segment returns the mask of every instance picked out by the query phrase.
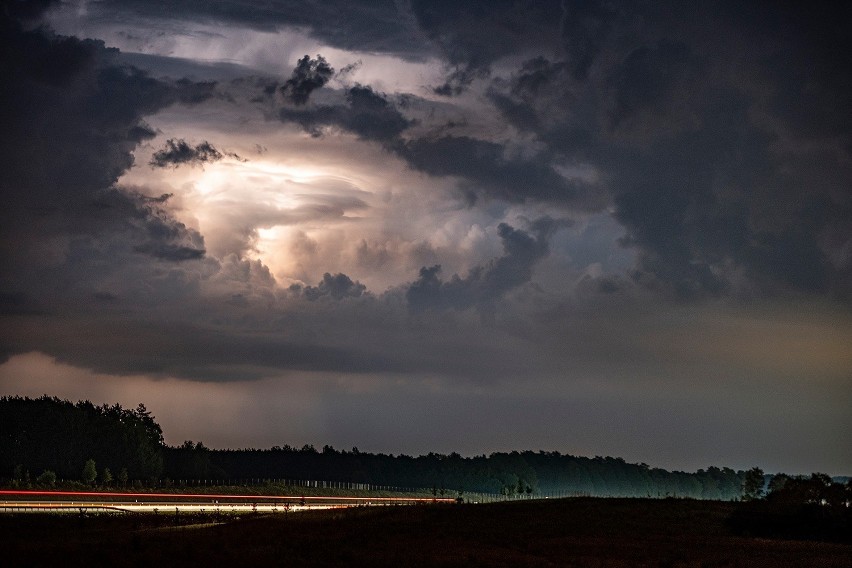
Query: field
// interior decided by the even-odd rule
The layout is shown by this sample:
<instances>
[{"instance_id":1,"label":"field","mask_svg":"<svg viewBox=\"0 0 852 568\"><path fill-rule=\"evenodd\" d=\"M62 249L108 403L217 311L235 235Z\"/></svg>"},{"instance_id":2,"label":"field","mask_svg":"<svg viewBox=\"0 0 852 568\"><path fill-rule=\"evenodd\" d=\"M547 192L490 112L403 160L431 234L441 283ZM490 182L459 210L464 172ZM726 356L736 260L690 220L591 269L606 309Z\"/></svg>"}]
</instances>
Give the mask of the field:
<instances>
[{"instance_id":1,"label":"field","mask_svg":"<svg viewBox=\"0 0 852 568\"><path fill-rule=\"evenodd\" d=\"M726 520L742 504L705 501L581 498L577 499L514 502L479 505L433 505L353 508L330 511L234 517L154 515L0 515L0 546L6 566L363 566L737 566L797 566L852 567L852 544L757 538L733 535Z\"/></svg>"}]
</instances>

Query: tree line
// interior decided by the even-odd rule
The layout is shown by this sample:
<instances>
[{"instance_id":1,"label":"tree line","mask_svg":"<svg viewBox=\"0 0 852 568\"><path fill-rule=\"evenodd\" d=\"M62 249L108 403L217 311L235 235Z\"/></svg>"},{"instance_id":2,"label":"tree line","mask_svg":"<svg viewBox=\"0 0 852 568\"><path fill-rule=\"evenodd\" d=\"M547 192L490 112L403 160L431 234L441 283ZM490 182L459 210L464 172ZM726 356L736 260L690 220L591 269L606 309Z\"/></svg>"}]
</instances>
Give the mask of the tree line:
<instances>
[{"instance_id":1,"label":"tree line","mask_svg":"<svg viewBox=\"0 0 852 568\"><path fill-rule=\"evenodd\" d=\"M48 481L52 476L62 479L88 481L92 467L89 460L101 467L99 474L134 479L156 480L164 474L163 450L165 446L161 428L142 403L131 411L117 404L97 406L88 401L73 403L53 397L44 396L34 399L14 396L0 398L0 477L11 475L13 480L21 481L47 473Z\"/></svg>"},{"instance_id":2,"label":"tree line","mask_svg":"<svg viewBox=\"0 0 852 568\"><path fill-rule=\"evenodd\" d=\"M75 403L45 396L35 399L23 397L0 397L0 477L17 483L50 482L52 478L107 484L140 480L159 483L195 480L257 479L286 478L413 488L431 488L436 492L479 492L510 496L569 495L640 497L681 497L703 499L731 500L752 497L756 483L762 492L765 480L761 471L759 484L754 470L737 472L729 468L709 467L692 473L656 468L611 457L583 457L543 451L504 452L468 457L431 453L417 457L336 449L328 445L319 450L310 444L298 448L287 445L264 449L209 449L200 442L188 441L179 446L166 446L160 427L142 403L132 411L117 404L96 406L87 400Z\"/></svg>"},{"instance_id":3,"label":"tree line","mask_svg":"<svg viewBox=\"0 0 852 568\"><path fill-rule=\"evenodd\" d=\"M341 451L328 446L318 451L312 446L297 448L285 446L268 449L212 450L185 449L196 453L202 471L252 478L268 476L273 472L286 472L289 477L362 482L373 484L425 488L435 487L456 490L507 495L570 495L648 497L683 497L730 500L739 498L745 474L728 468L711 467L691 473L652 468L645 464L631 464L620 458L604 457L583 457L543 451L501 452L464 458L455 452L448 455L433 453L417 456L362 453L356 448Z\"/></svg>"},{"instance_id":4,"label":"tree line","mask_svg":"<svg viewBox=\"0 0 852 568\"><path fill-rule=\"evenodd\" d=\"M733 512L726 522L735 533L750 537L819 540L852 544L852 478L846 478L845 482L817 472L809 476L789 476L782 473L767 477L758 467L748 471L743 490L745 503Z\"/></svg>"}]
</instances>

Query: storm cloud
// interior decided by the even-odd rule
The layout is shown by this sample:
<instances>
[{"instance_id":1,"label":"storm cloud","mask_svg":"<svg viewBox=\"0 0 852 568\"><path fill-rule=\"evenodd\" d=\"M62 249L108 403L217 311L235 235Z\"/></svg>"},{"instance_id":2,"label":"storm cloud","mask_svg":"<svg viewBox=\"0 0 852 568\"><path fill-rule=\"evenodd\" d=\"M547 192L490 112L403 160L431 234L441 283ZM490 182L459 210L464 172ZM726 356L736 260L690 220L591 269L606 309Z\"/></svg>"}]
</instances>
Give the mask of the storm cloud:
<instances>
[{"instance_id":1,"label":"storm cloud","mask_svg":"<svg viewBox=\"0 0 852 568\"><path fill-rule=\"evenodd\" d=\"M676 8L657 14L638 29L632 29L631 43L616 42L613 38L628 26L627 12L599 9L600 22L585 30L576 28L563 59L531 58L507 81L494 82L491 95L504 117L521 130L529 132L554 152L593 164L604 172L617 219L629 230L624 243L641 251L636 280L661 283L682 297L743 292L742 286L765 293L821 291L849 298L850 271L836 245L850 240L840 218L850 214L849 192L842 189L850 170L841 156L848 155L848 140L831 127L796 134L796 115L833 105L827 100L850 88L849 72L822 74L822 67L838 70L849 38L829 25L820 42L809 43L804 29L811 29L813 14L805 15L794 10L781 10L746 33L750 24L723 3L715 7L703 6L695 11L711 19L719 33L713 36L667 25L673 20L688 21ZM798 89L805 101L804 84L820 85L815 90L828 98L820 105L779 105L774 98ZM760 38L762 58L745 61L736 34L754 33ZM800 43L784 69L779 64L783 53L790 53L791 42L773 40L782 28L802 30L795 41ZM819 161L830 175L811 177L804 161ZM821 64L809 70L799 66L805 53L817 56ZM556 107L559 95L570 97L574 104ZM761 87L777 94L766 97L756 95ZM839 122L848 120L841 110Z\"/></svg>"},{"instance_id":2,"label":"storm cloud","mask_svg":"<svg viewBox=\"0 0 852 568\"><path fill-rule=\"evenodd\" d=\"M325 85L333 75L334 70L322 56L312 59L306 54L297 64L291 77L280 87L280 91L285 99L296 105L305 105L313 91Z\"/></svg>"},{"instance_id":3,"label":"storm cloud","mask_svg":"<svg viewBox=\"0 0 852 568\"><path fill-rule=\"evenodd\" d=\"M544 218L533 223L534 236L505 224L499 224L498 232L505 253L486 265L474 267L465 278L455 275L445 282L439 279L440 265L421 268L419 278L407 288L406 297L410 309L416 312L431 309L465 309L474 305L482 309L493 309L493 304L509 291L530 281L534 264L548 253L548 240L557 225L552 219Z\"/></svg>"},{"instance_id":4,"label":"storm cloud","mask_svg":"<svg viewBox=\"0 0 852 568\"><path fill-rule=\"evenodd\" d=\"M321 136L324 128L331 127L341 129L354 134L363 139L392 145L402 132L411 125L411 121L407 119L381 94L368 87L358 85L348 89L345 93L346 105L323 105L307 109L282 108L279 115L282 121L291 121L298 124L313 136Z\"/></svg>"},{"instance_id":5,"label":"storm cloud","mask_svg":"<svg viewBox=\"0 0 852 568\"><path fill-rule=\"evenodd\" d=\"M664 289L681 298L731 294L826 293L850 298L850 243L849 150L850 115L839 101L849 94L848 38L837 26L829 26L816 42L808 38L818 16L784 8L760 24L742 18L727 4L664 8L591 2L566 5L563 11L546 2L539 9L514 3L496 4L463 3L440 8L430 3L413 6L420 24L447 55L450 64L459 67L438 91L460 93L472 73L492 77L491 67L511 52L546 48L551 54L530 58L515 71L489 80L488 96L506 121L532 139L527 152L511 153L509 139L414 129L416 124L391 97L358 86L346 92L347 104L280 112L280 119L295 122L316 137L331 126L374 141L415 169L433 176L462 178L461 188L470 195L515 202L537 201L576 211L610 211L628 231L621 243L640 252L633 281ZM712 21L719 34L704 33L688 22L690 10ZM749 29L760 39L761 58L743 58ZM546 20L553 34L523 31ZM781 29L799 30L794 41L777 40ZM578 166L594 172L593 178L565 173ZM836 108L836 122L825 120L821 109ZM507 36L503 42L492 41L495 34Z\"/></svg>"},{"instance_id":6,"label":"storm cloud","mask_svg":"<svg viewBox=\"0 0 852 568\"><path fill-rule=\"evenodd\" d=\"M154 152L149 163L152 167L162 168L175 167L182 165L201 165L221 160L225 156L211 144L205 141L193 146L182 139L168 139L165 147Z\"/></svg>"},{"instance_id":7,"label":"storm cloud","mask_svg":"<svg viewBox=\"0 0 852 568\"><path fill-rule=\"evenodd\" d=\"M196 104L209 98L214 85L180 81L166 82L154 79L135 69L111 64L114 52L96 41L57 36L46 30L25 31L17 22L4 17L3 100L3 133L0 184L5 204L1 215L3 276L0 285L12 297L22 294L44 309L61 310L62 288L70 298L90 284L89 294L100 292L96 279L117 272L113 262L102 263L106 258L130 260L140 254L163 260L199 259L204 254L203 237L172 217L162 205L165 200L152 199L114 187L119 176L133 164L132 149L155 136L142 117L173 104Z\"/></svg>"},{"instance_id":8,"label":"storm cloud","mask_svg":"<svg viewBox=\"0 0 852 568\"><path fill-rule=\"evenodd\" d=\"M296 123L313 136L320 137L329 128L352 133L361 139L379 143L388 151L405 161L412 168L434 176L454 176L464 179L463 188L472 196L483 195L494 198L520 202L533 199L569 205L581 210L593 210L600 207L601 201L592 188L581 179L567 177L559 173L546 153L527 157L513 157L503 143L469 137L439 133L422 136L408 136L406 131L416 124L416 120L407 118L395 104L385 95L359 85L348 89L345 94L346 105L319 105L313 108L300 109L282 108L278 114L282 121Z\"/></svg>"},{"instance_id":9,"label":"storm cloud","mask_svg":"<svg viewBox=\"0 0 852 568\"><path fill-rule=\"evenodd\" d=\"M327 297L336 300L340 300L348 297L357 298L364 294L366 287L362 284L358 282L354 282L347 275L340 273L333 275L325 273L321 282L316 286L312 286L302 287L298 285L291 285L290 290L294 292L298 292L304 295L304 297L311 301L315 301Z\"/></svg>"},{"instance_id":10,"label":"storm cloud","mask_svg":"<svg viewBox=\"0 0 852 568\"><path fill-rule=\"evenodd\" d=\"M303 404L304 429L281 429L324 444L360 436L408 452L415 437L370 429L374 416L407 408L427 450L454 449L469 410L503 439L535 448L543 438L567 452L615 453L681 468L725 462L726 455L780 464L787 442L849 429L852 316L852 51L848 8L725 2L517 1L471 2L171 2L167 11L148 1L12 3L0 16L0 195L0 385L52 384L66 393L100 384L218 395L215 405L265 410L251 428L236 419L229 439L267 440L262 424L294 424L269 393ZM816 468L804 442L788 462ZM851 467L823 447L818 463ZM496 441L471 451L512 450ZM742 428L754 434L744 450Z\"/></svg>"}]
</instances>

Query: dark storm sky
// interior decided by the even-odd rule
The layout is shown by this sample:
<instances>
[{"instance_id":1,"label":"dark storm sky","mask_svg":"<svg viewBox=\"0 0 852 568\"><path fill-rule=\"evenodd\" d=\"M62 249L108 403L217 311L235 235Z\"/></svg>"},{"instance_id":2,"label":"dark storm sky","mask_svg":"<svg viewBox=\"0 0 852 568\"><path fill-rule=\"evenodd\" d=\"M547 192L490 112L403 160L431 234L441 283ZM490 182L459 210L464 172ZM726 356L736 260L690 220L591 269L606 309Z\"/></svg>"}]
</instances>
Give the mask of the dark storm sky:
<instances>
[{"instance_id":1,"label":"dark storm sky","mask_svg":"<svg viewBox=\"0 0 852 568\"><path fill-rule=\"evenodd\" d=\"M149 405L172 444L190 438L218 447L324 444L398 453L546 449L584 455L612 455L672 468L758 465L769 471L849 473L852 467L852 280L852 12L827 3L548 1L251 2L119 0L3 3L0 61L0 236L0 392Z\"/></svg>"}]
</instances>

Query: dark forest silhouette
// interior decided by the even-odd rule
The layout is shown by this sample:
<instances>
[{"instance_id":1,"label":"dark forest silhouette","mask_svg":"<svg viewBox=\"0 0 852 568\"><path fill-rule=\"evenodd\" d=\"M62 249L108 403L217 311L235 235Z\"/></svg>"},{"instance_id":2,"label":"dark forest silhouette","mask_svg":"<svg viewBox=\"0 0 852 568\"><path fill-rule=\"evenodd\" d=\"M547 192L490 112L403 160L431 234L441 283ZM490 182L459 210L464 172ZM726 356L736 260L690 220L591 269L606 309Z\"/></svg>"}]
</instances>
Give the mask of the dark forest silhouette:
<instances>
[{"instance_id":1,"label":"dark forest silhouette","mask_svg":"<svg viewBox=\"0 0 852 568\"><path fill-rule=\"evenodd\" d=\"M711 466L693 473L665 470L610 457L581 457L545 451L501 452L471 457L431 453L421 456L374 454L353 450L341 451L325 445L320 451L309 445L298 448L287 446L264 449L211 450L199 442L189 442L176 447L164 445L162 430L142 403L132 411L117 404L97 406L87 401L75 403L45 396L38 398L0 397L0 478L15 484L52 484L56 478L106 486L134 484L190 484L194 482L243 483L247 480L320 480L328 482L357 483L400 488L427 488L454 496L458 492L481 492L508 496L569 495L644 497L679 497L726 500L759 498L763 492L763 472L756 468L745 472ZM791 490L807 484L792 477L777 477L776 490L785 485ZM830 491L843 491L826 476L816 478Z\"/></svg>"}]
</instances>

